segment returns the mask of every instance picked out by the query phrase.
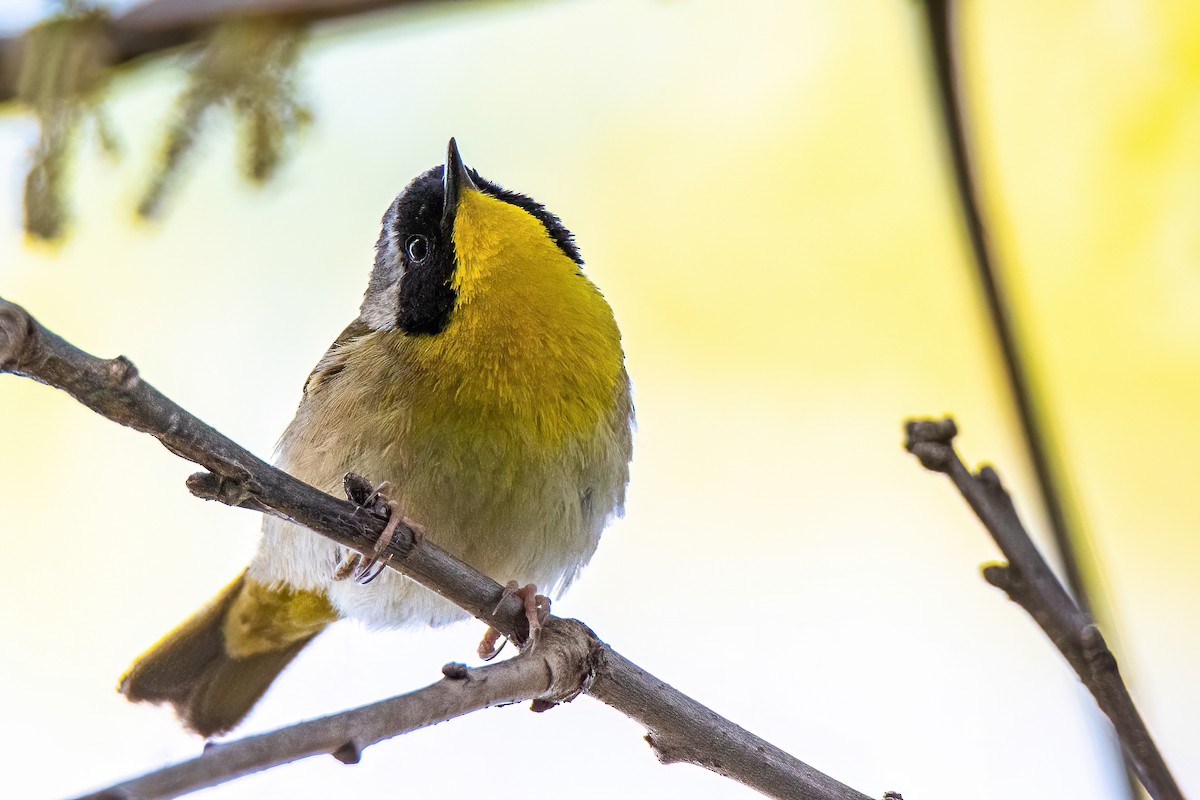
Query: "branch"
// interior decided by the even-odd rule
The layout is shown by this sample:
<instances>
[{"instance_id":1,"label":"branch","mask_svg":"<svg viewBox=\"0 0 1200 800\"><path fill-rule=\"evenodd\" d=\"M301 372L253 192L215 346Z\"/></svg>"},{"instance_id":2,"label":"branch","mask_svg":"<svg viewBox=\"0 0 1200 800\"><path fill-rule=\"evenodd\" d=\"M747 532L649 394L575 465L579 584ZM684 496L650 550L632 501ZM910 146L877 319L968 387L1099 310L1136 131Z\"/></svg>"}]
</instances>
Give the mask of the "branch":
<instances>
[{"instance_id":1,"label":"branch","mask_svg":"<svg viewBox=\"0 0 1200 800\"><path fill-rule=\"evenodd\" d=\"M1119 673L1118 663L1091 617L1079 608L1045 561L1019 519L1011 499L993 468L986 466L973 476L965 466L952 446L957 430L952 418L938 421L911 421L906 424L907 447L927 469L947 474L995 541L1009 563L986 565L982 573L987 582L1005 591L1011 599L1028 612L1063 655L1113 724L1127 760L1142 784L1154 800L1183 800L1183 795L1158 750Z\"/></svg>"},{"instance_id":2,"label":"branch","mask_svg":"<svg viewBox=\"0 0 1200 800\"><path fill-rule=\"evenodd\" d=\"M112 66L121 65L140 57L189 44L223 21L239 17L280 16L299 22L315 22L367 13L390 7L415 3L419 0L149 0L135 5L125 12L106 21L105 33L112 45ZM0 39L0 103L15 98L23 55L23 35Z\"/></svg>"},{"instance_id":3,"label":"branch","mask_svg":"<svg viewBox=\"0 0 1200 800\"><path fill-rule=\"evenodd\" d=\"M174 403L140 378L134 365L123 356L105 361L81 351L39 324L22 308L0 297L0 371L23 375L63 390L104 417L154 436L171 451L210 470L188 478L188 488L198 496L291 519L358 552L369 553L385 528L385 518L328 495L267 464ZM702 766L773 797L800 800L866 800L866 796L838 782L710 710L636 666L589 633L592 639L586 660L576 664L577 691L585 691L647 727L647 740L664 763L684 761ZM520 598L505 593L494 580L449 555L426 537L414 537L413 530L401 524L381 557L384 563L443 595L495 629L522 642L529 634Z\"/></svg>"},{"instance_id":4,"label":"branch","mask_svg":"<svg viewBox=\"0 0 1200 800\"><path fill-rule=\"evenodd\" d=\"M1066 511L1066 493L1054 466L1047 427L1036 406L1035 380L1018 342L1012 309L984 223L968 142L967 122L962 99L961 73L953 27L956 0L922 0L942 125L963 218L986 307L1024 441L1047 518L1055 548L1071 592L1082 611L1094 620L1104 621L1112 615L1094 578L1095 560L1084 560L1089 554L1086 532L1080 523L1073 530ZM1136 779L1126 763L1127 799L1138 798ZM1113 761L1118 758L1114 745L1108 744Z\"/></svg>"},{"instance_id":5,"label":"branch","mask_svg":"<svg viewBox=\"0 0 1200 800\"><path fill-rule=\"evenodd\" d=\"M532 700L549 706L572 699L578 693L579 677L574 670L577 663L586 663L594 637L586 627L576 621L556 619L542 631L535 644L509 660L473 669L454 663L443 666L444 679L422 689L326 717L305 721L266 733L206 747L202 755L83 796L78 800L155 800L174 797L308 757L328 754L349 765L358 762L364 749L378 742L482 709Z\"/></svg>"},{"instance_id":6,"label":"branch","mask_svg":"<svg viewBox=\"0 0 1200 800\"><path fill-rule=\"evenodd\" d=\"M954 0L923 0L931 46L943 127L964 220L989 316L1030 459L1070 589L1084 611L1092 615L1094 605L1088 593L1096 590L1087 583L1078 550L1079 537L1071 531L1066 515L1062 489L1052 467L1047 435L1035 409L1033 381L1017 340L1010 304L1006 296L983 220L969 154L965 118L958 80L951 11Z\"/></svg>"}]
</instances>

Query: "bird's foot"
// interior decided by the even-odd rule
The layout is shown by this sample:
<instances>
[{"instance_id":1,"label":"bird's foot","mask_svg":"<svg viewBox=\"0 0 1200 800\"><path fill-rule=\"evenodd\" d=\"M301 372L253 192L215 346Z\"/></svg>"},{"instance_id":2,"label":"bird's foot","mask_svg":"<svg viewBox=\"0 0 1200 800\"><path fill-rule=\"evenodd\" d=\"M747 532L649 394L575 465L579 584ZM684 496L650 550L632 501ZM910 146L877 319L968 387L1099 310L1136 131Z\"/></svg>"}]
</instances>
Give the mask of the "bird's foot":
<instances>
[{"instance_id":1,"label":"bird's foot","mask_svg":"<svg viewBox=\"0 0 1200 800\"><path fill-rule=\"evenodd\" d=\"M529 632L528 638L524 641L515 643L520 648L534 642L540 634L542 627L550 612L550 598L538 593L536 585L528 584L522 587L515 581L509 581L504 588L500 599L494 612L499 610L501 604L510 596L515 596L522 601L524 613L528 624ZM507 637L502 638L501 632L490 626L478 647L477 652L480 658L488 662L500 653L507 641Z\"/></svg>"},{"instance_id":2,"label":"bird's foot","mask_svg":"<svg viewBox=\"0 0 1200 800\"><path fill-rule=\"evenodd\" d=\"M389 498L386 493L391 490L391 484L385 481L377 486L363 499L359 500L364 492L364 486L369 486L361 476L349 472L344 479L346 491L351 500L363 508L383 510L377 507L381 504L387 509L388 520L370 554L365 557L354 550L344 553L335 568L333 577L336 582L351 577L364 586L372 581L386 568L387 560L379 561L381 557L391 543L395 530L402 523L413 532L414 543L421 541L425 533L423 526L406 517L400 510L398 502Z\"/></svg>"}]
</instances>

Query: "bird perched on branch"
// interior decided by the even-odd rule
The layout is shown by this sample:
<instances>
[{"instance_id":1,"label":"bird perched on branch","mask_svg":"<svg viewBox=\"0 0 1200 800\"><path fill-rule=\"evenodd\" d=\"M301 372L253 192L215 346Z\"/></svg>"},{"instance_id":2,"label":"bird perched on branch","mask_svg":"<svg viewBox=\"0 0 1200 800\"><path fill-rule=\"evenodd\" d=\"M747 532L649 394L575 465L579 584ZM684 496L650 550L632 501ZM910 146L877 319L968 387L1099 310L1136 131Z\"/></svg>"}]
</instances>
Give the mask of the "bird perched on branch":
<instances>
[{"instance_id":1,"label":"bird perched on branch","mask_svg":"<svg viewBox=\"0 0 1200 800\"><path fill-rule=\"evenodd\" d=\"M374 267L358 317L338 337L308 377L297 414L280 439L278 466L326 492L337 493L351 471L383 483L393 520L414 520L429 539L502 583L534 584L551 593L565 588L592 556L604 525L623 505L631 448L632 405L619 332L608 302L581 271L582 260L568 229L539 203L490 182L466 167L452 138L445 163L420 175L397 197L383 218ZM245 572L135 662L120 685L128 699L171 703L186 726L207 737L227 731L242 719L289 661L330 623L348 616L374 626L441 625L467 616L463 610L393 570L377 571L330 540L288 521L267 516L258 552ZM525 586L526 609L538 602Z\"/></svg>"}]
</instances>

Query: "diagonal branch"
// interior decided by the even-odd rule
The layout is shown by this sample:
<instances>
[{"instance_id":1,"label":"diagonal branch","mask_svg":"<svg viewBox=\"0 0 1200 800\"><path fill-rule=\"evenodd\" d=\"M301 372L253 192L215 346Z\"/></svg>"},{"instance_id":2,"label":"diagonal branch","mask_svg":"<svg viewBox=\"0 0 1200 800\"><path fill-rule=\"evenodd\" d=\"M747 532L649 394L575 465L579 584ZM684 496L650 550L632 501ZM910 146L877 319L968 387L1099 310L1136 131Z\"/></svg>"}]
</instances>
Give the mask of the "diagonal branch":
<instances>
[{"instance_id":1,"label":"diagonal branch","mask_svg":"<svg viewBox=\"0 0 1200 800\"><path fill-rule=\"evenodd\" d=\"M556 619L543 630L536 643L512 659L478 668L449 663L442 668L444 679L421 689L371 704L242 739L206 747L202 755L83 796L78 800L160 800L174 797L308 757L328 754L347 764L357 763L364 749L381 741L482 709L532 700L551 705L569 700L578 692L574 664L586 663L594 638L586 627L574 621Z\"/></svg>"},{"instance_id":2,"label":"diagonal branch","mask_svg":"<svg viewBox=\"0 0 1200 800\"><path fill-rule=\"evenodd\" d=\"M78 349L39 324L22 308L0 297L0 371L22 375L61 389L104 417L152 435L171 451L210 470L190 477L188 486L197 496L288 518L359 552L371 553L387 522L384 518L320 491L271 466L193 416L140 378L133 364L123 356L105 361ZM647 727L650 745L664 763L684 761L702 766L773 797L800 800L867 800L864 796L715 713L633 664L593 636L586 660L575 664L573 692L584 691ZM449 555L426 537L414 537L412 529L401 524L381 557L386 564L439 593L499 631L520 641L529 637L521 599L506 593L494 580Z\"/></svg>"},{"instance_id":3,"label":"diagonal branch","mask_svg":"<svg viewBox=\"0 0 1200 800\"><path fill-rule=\"evenodd\" d=\"M369 552L384 530L385 518L328 495L271 466L180 407L140 378L136 367L125 357L103 360L83 352L40 325L21 308L0 298L0 371L29 377L64 391L88 407L111 420L154 436L170 451L209 470L190 477L187 486L197 496L294 520L360 552ZM412 529L400 523L383 557L404 565L404 572L428 584L437 576L435 589L504 634L520 638L528 631L519 599L504 596L500 586L482 573L462 563L428 540L415 543Z\"/></svg>"},{"instance_id":4,"label":"diagonal branch","mask_svg":"<svg viewBox=\"0 0 1200 800\"><path fill-rule=\"evenodd\" d=\"M927 469L948 475L999 547L1009 563L986 565L982 575L1028 612L1063 655L1113 724L1129 765L1154 800L1183 800L1183 795L1156 746L1121 677L1116 660L1098 628L1072 598L1032 542L995 470L986 466L973 475L962 462L952 445L957 430L952 418L938 421L911 421L906 424L907 447Z\"/></svg>"}]
</instances>

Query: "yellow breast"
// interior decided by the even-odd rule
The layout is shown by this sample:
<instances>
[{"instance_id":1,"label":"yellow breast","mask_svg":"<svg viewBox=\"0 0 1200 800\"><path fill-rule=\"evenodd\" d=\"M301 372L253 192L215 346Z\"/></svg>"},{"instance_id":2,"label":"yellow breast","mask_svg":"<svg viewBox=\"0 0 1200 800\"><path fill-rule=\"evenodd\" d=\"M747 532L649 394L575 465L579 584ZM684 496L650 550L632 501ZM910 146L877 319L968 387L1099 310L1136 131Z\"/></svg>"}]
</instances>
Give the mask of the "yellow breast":
<instances>
[{"instance_id":1,"label":"yellow breast","mask_svg":"<svg viewBox=\"0 0 1200 800\"><path fill-rule=\"evenodd\" d=\"M458 298L449 324L439 335L396 339L397 357L410 362L421 378L422 396L412 398L415 425L454 414L467 426L503 424L521 430L540 446L552 448L594 432L597 425L610 419L625 381L619 330L607 303L596 288L552 240L541 223L522 209L479 192L468 192L461 198L454 237L458 260L453 282Z\"/></svg>"}]
</instances>

